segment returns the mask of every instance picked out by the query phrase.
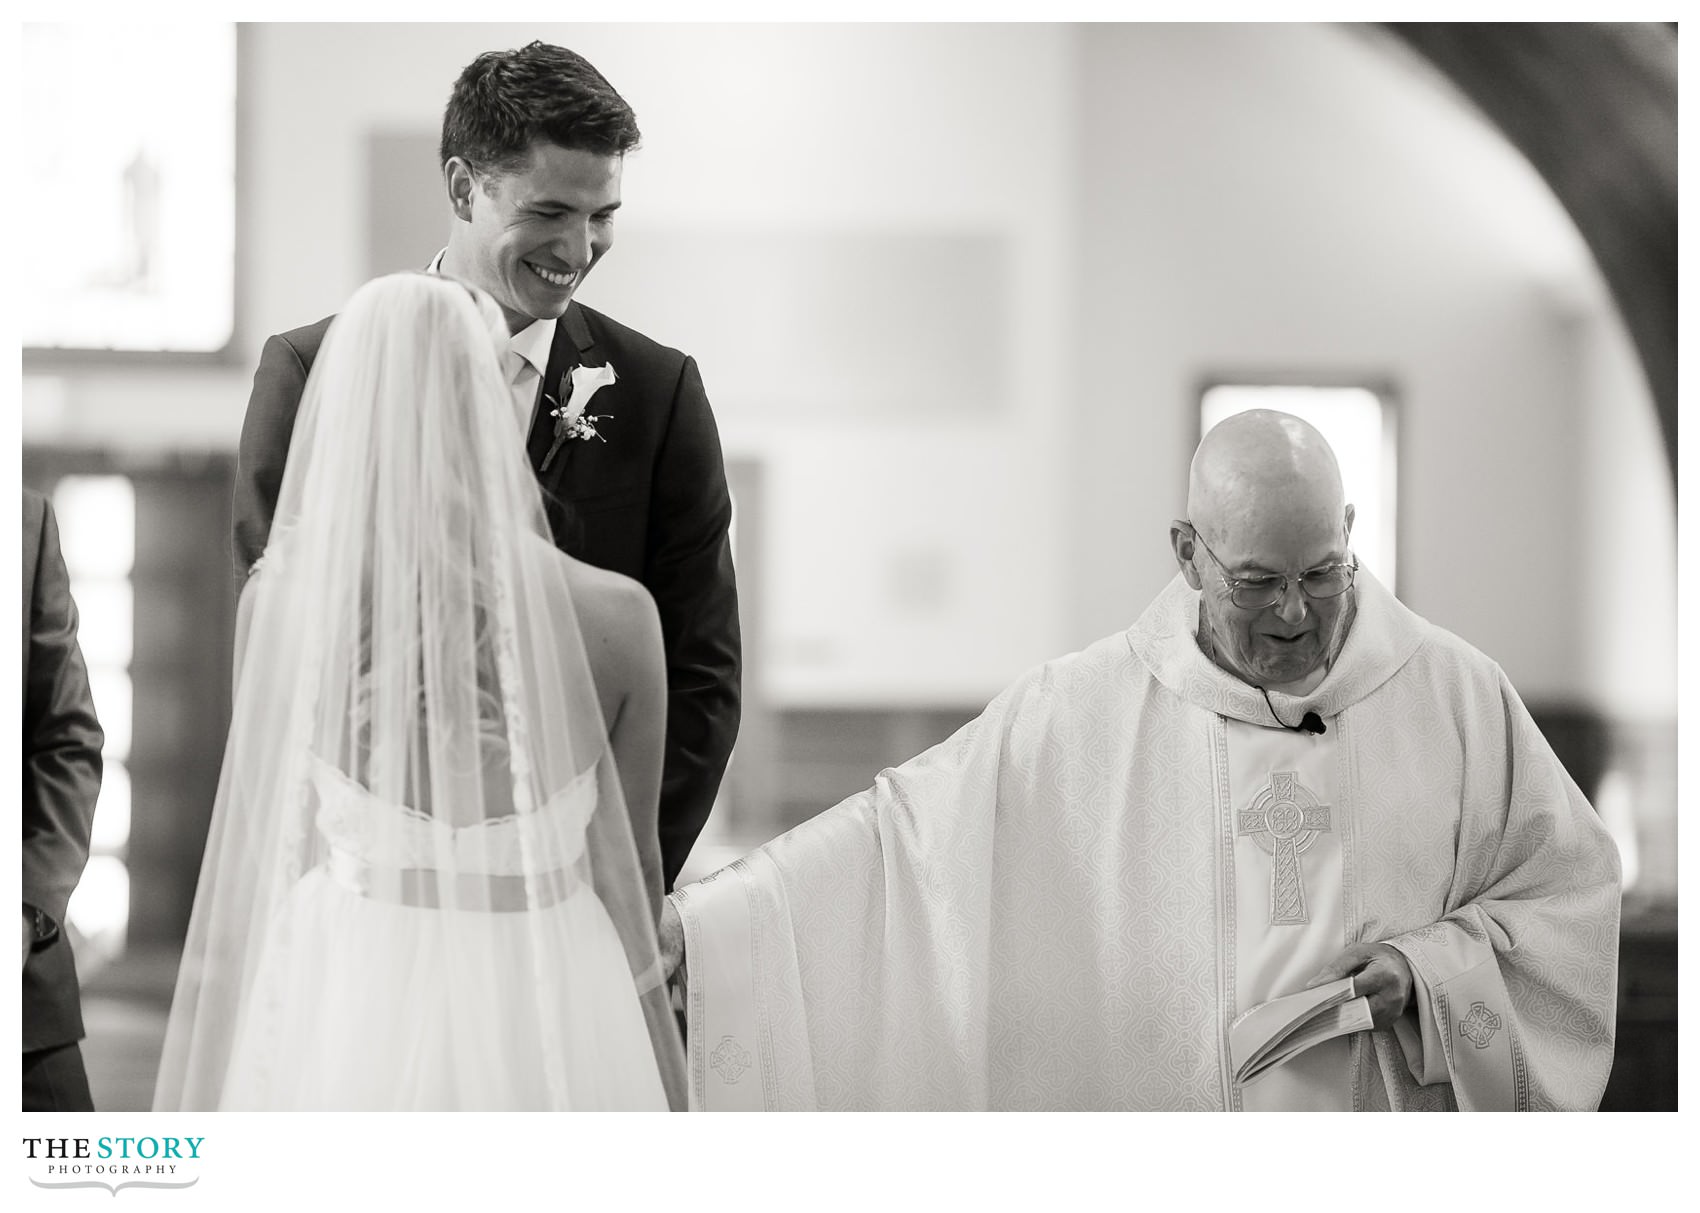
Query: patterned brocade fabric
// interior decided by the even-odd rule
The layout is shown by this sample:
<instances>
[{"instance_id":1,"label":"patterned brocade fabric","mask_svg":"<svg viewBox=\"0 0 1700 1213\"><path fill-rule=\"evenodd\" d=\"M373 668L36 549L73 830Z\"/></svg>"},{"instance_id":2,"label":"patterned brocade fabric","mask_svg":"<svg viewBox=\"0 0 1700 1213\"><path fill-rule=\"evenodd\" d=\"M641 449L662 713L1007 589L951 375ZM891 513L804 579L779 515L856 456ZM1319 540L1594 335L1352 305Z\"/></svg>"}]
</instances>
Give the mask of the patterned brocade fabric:
<instances>
[{"instance_id":1,"label":"patterned brocade fabric","mask_svg":"<svg viewBox=\"0 0 1700 1213\"><path fill-rule=\"evenodd\" d=\"M1132 629L1027 673L957 734L737 864L674 895L686 927L693 1079L697 1106L848 1109L1223 1110L1242 1106L1225 1061L1237 966L1232 856L1237 822L1226 788L1226 720L1271 727L1264 697L1213 666L1196 647L1197 597L1178 577ZM1355 1108L1596 1107L1611 1065L1620 871L1611 841L1493 661L1411 613L1362 572L1357 620L1330 675L1306 697L1272 695L1284 719L1315 711L1326 719L1338 754L1328 824L1342 851L1341 903L1347 940L1394 942L1424 930L1471 941L1468 969L1429 964L1434 1001L1423 1024L1443 1056L1414 1058L1390 1030L1353 1036L1343 1098ZM1510 1049L1504 1093L1471 1094L1478 1039ZM1438 1005L1469 980L1492 988L1458 1008ZM739 956L736 980L702 961Z\"/></svg>"}]
</instances>

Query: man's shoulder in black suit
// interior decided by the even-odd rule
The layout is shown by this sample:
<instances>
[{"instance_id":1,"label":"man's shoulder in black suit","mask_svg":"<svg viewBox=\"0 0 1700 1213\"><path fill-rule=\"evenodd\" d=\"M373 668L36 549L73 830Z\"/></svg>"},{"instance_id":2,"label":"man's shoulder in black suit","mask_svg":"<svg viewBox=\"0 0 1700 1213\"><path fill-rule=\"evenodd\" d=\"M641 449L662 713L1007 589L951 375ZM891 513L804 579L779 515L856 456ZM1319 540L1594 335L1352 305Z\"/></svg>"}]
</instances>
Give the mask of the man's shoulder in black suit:
<instances>
[{"instance_id":1,"label":"man's shoulder in black suit","mask_svg":"<svg viewBox=\"0 0 1700 1213\"><path fill-rule=\"evenodd\" d=\"M240 435L234 498L234 552L237 577L242 579L264 551L269 535L293 428L306 380L334 316L268 338L262 349Z\"/></svg>"},{"instance_id":2,"label":"man's shoulder in black suit","mask_svg":"<svg viewBox=\"0 0 1700 1213\"><path fill-rule=\"evenodd\" d=\"M298 327L276 335L274 339L287 345L301 361L304 368L310 368L335 317L331 315L311 324Z\"/></svg>"},{"instance_id":3,"label":"man's shoulder in black suit","mask_svg":"<svg viewBox=\"0 0 1700 1213\"><path fill-rule=\"evenodd\" d=\"M582 314L587 328L598 345L607 349L610 361L615 362L617 371L624 371L628 365L633 371L676 379L687 357L682 351L663 344L593 308L575 302L572 306Z\"/></svg>"}]
</instances>

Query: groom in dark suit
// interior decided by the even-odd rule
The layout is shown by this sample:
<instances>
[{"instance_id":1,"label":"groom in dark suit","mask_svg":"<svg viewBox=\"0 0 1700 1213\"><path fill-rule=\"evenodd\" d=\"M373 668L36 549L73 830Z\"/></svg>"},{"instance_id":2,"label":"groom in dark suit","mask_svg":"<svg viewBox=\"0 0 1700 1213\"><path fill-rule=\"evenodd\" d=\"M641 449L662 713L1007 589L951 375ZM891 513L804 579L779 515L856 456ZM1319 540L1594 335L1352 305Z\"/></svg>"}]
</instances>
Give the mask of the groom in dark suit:
<instances>
[{"instance_id":1,"label":"groom in dark suit","mask_svg":"<svg viewBox=\"0 0 1700 1213\"><path fill-rule=\"evenodd\" d=\"M25 489L22 504L23 733L22 826L22 1107L24 1111L93 1111L93 1105L78 1042L84 1035L78 980L66 925L66 906L88 860L93 815L101 781L103 733L95 715L87 672L77 640L77 613L51 507L44 496Z\"/></svg>"},{"instance_id":2,"label":"groom in dark suit","mask_svg":"<svg viewBox=\"0 0 1700 1213\"><path fill-rule=\"evenodd\" d=\"M717 429L694 360L573 301L574 290L612 244L624 157L640 137L632 110L593 66L572 51L535 41L518 51L481 54L459 77L445 112L440 152L444 182L453 212L449 243L428 268L482 287L501 305L510 335L505 356L514 398L516 434L524 434L557 546L575 557L642 581L656 601L665 637L669 695L659 833L666 884L670 889L710 811L737 732L740 707L740 633L728 530L731 511ZM241 436L235 495L235 548L239 574L247 574L266 546L302 388L330 319L268 339L258 368Z\"/></svg>"}]
</instances>

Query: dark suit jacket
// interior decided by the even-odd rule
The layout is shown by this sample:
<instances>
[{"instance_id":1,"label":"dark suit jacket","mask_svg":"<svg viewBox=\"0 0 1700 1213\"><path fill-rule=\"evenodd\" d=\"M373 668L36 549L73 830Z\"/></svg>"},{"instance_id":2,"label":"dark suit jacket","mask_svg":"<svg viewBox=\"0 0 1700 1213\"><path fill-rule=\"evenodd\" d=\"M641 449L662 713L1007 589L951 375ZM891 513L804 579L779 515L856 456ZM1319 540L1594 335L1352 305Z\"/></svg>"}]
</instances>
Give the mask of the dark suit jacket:
<instances>
[{"instance_id":1,"label":"dark suit jacket","mask_svg":"<svg viewBox=\"0 0 1700 1213\"><path fill-rule=\"evenodd\" d=\"M84 1035L76 971L65 923L66 906L87 862L93 815L101 779L103 734L96 718L86 670L77 641L77 618L52 508L42 495L24 490L22 511L23 683L22 901L50 920L24 965L22 984L22 1051L31 1052L78 1041Z\"/></svg>"},{"instance_id":2,"label":"dark suit jacket","mask_svg":"<svg viewBox=\"0 0 1700 1213\"><path fill-rule=\"evenodd\" d=\"M557 398L561 378L573 365L613 364L618 382L597 392L588 411L608 417L597 425L604 440L568 440L539 475L556 544L571 556L642 581L657 603L665 641L669 692L665 764L658 814L664 874L670 889L710 811L736 736L740 714L740 635L729 533L731 510L718 434L694 360L575 302L559 323L544 380L545 390ZM318 323L269 338L263 349L241 435L235 493L235 548L238 573L244 576L266 547L292 431L306 380L331 318ZM534 443L532 465L537 470L543 456Z\"/></svg>"}]
</instances>

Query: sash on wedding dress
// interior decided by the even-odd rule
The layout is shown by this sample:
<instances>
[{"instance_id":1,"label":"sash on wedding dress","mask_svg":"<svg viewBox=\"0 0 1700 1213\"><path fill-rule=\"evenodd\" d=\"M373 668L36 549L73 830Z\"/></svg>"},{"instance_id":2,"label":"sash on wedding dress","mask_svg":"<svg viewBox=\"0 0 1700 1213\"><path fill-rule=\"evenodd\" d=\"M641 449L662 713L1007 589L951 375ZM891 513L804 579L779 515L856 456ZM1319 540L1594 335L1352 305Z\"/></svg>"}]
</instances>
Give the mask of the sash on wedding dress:
<instances>
[{"instance_id":1,"label":"sash on wedding dress","mask_svg":"<svg viewBox=\"0 0 1700 1213\"><path fill-rule=\"evenodd\" d=\"M463 872L444 873L434 869L404 868L373 864L340 847L331 848L325 870L334 882L360 896L415 908L460 910L478 912L520 912L547 908L563 901L584 884L572 872L561 869L526 876Z\"/></svg>"}]
</instances>

